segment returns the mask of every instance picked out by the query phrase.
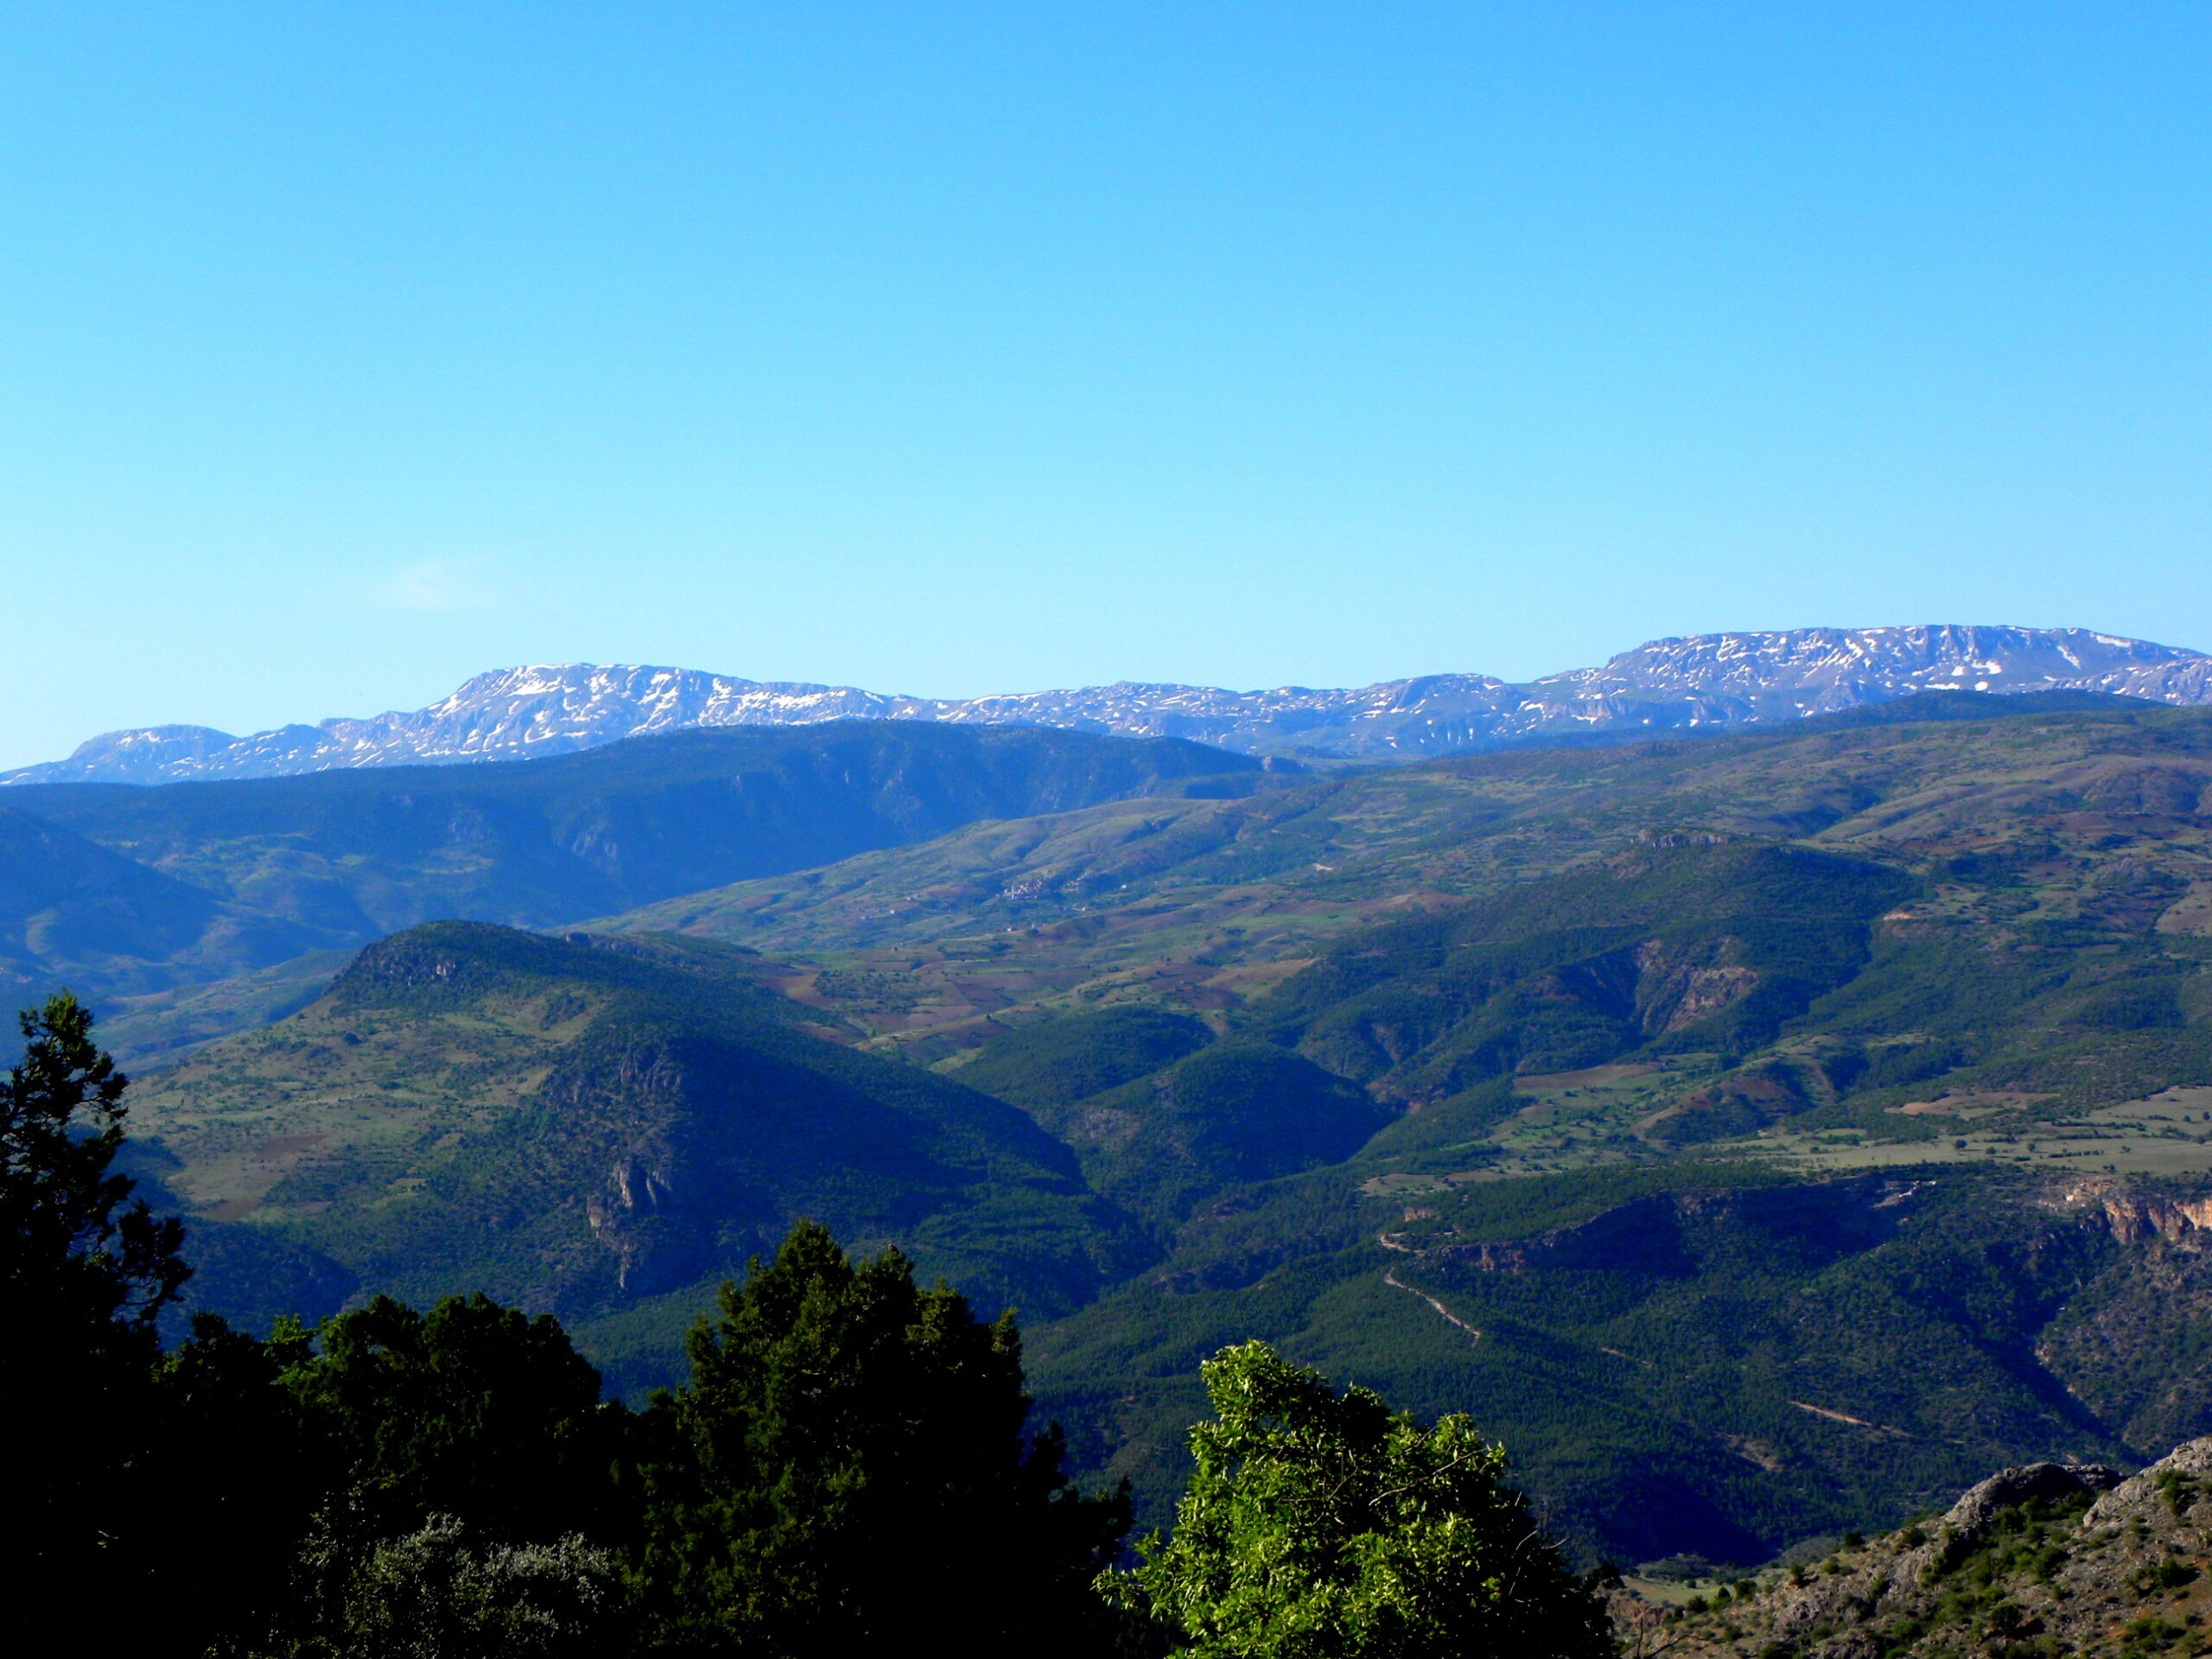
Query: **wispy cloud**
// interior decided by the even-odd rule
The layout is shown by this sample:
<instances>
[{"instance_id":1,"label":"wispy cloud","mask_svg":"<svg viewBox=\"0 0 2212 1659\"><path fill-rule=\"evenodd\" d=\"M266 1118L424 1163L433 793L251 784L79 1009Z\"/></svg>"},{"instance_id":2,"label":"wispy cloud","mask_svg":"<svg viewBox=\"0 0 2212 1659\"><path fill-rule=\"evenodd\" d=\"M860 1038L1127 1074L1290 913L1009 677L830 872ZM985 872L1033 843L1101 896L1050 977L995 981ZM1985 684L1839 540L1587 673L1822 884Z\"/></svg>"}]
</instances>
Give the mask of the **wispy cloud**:
<instances>
[{"instance_id":1,"label":"wispy cloud","mask_svg":"<svg viewBox=\"0 0 2212 1659\"><path fill-rule=\"evenodd\" d=\"M412 563L392 572L376 586L377 598L394 608L428 613L445 613L479 609L489 603L490 593L478 567L471 562L430 559Z\"/></svg>"}]
</instances>

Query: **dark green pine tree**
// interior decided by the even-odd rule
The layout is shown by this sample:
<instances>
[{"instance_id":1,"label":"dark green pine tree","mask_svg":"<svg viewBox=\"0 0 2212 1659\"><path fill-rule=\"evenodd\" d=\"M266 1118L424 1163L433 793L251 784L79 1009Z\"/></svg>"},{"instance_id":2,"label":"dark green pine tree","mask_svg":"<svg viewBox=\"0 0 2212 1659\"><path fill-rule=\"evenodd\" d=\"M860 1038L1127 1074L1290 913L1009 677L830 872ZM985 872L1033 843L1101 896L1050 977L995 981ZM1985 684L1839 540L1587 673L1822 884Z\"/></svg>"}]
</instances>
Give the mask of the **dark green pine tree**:
<instances>
[{"instance_id":1,"label":"dark green pine tree","mask_svg":"<svg viewBox=\"0 0 2212 1659\"><path fill-rule=\"evenodd\" d=\"M918 1287L909 1262L894 1250L855 1264L821 1226L802 1223L766 1268L756 1260L745 1286L723 1285L718 1317L690 1333L689 1386L655 1402L643 1570L663 1651L839 1656L948 1643L977 1656L1052 1649L1079 1653L1103 1631L1091 1580L1116 1554L1129 1519L1126 1494L1087 1497L1068 1485L1058 1432L1027 1435L1019 1337L1011 1315L985 1325L956 1292Z\"/></svg>"},{"instance_id":2,"label":"dark green pine tree","mask_svg":"<svg viewBox=\"0 0 2212 1659\"><path fill-rule=\"evenodd\" d=\"M65 993L19 1016L25 1051L0 1086L0 1421L8 1426L7 1488L0 1510L0 1592L10 1607L114 1605L143 1581L171 1522L147 1488L158 1318L189 1274L179 1255L181 1224L156 1218L111 1165L124 1140L124 1077L92 1040L92 1015Z\"/></svg>"},{"instance_id":3,"label":"dark green pine tree","mask_svg":"<svg viewBox=\"0 0 2212 1659\"><path fill-rule=\"evenodd\" d=\"M427 1315L382 1294L360 1309L329 1318L313 1333L285 1322L269 1345L326 1489L326 1508L341 1504L363 1539L410 1533L435 1516L450 1516L499 1542L549 1541L575 1531L606 1536L614 1499L612 1473L626 1413L600 1402L601 1379L551 1315L531 1317L480 1294L443 1299Z\"/></svg>"},{"instance_id":4,"label":"dark green pine tree","mask_svg":"<svg viewBox=\"0 0 2212 1659\"><path fill-rule=\"evenodd\" d=\"M218 1454L231 1446L230 1466L202 1472L200 1489L244 1498L257 1479L262 1491L245 1519L269 1523L240 1539L250 1559L222 1622L240 1656L465 1652L474 1656L620 1649L627 1609L615 1592L612 1546L634 1537L618 1474L629 1413L600 1401L600 1378L551 1316L531 1317L479 1294L444 1299L426 1314L383 1295L311 1331L289 1319L249 1354L229 1353L230 1333L207 1329L177 1355L172 1371L196 1369L205 1382L200 1414L180 1440ZM567 1592L582 1589L597 1610L575 1629ZM238 1433L238 1408L249 1402L262 1419L257 1431ZM296 1475L268 1467L288 1459Z\"/></svg>"},{"instance_id":5,"label":"dark green pine tree","mask_svg":"<svg viewBox=\"0 0 2212 1659\"><path fill-rule=\"evenodd\" d=\"M147 1485L159 1496L165 1514L161 1548L144 1562L139 1605L158 1611L160 1627L143 1645L148 1652L203 1653L223 1637L264 1624L287 1594L293 1559L321 1491L321 1460L302 1432L301 1414L278 1381L278 1364L265 1344L209 1313L194 1315L192 1338L163 1355L156 1372Z\"/></svg>"}]
</instances>

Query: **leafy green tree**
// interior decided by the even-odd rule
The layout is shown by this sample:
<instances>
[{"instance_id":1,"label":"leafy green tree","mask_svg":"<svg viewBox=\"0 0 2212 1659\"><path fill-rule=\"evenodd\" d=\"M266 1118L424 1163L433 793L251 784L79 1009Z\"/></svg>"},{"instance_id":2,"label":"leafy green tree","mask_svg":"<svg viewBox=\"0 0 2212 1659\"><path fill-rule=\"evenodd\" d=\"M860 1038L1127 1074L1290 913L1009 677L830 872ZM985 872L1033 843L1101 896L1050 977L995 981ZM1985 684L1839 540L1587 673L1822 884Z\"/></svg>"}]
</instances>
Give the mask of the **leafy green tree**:
<instances>
[{"instance_id":1,"label":"leafy green tree","mask_svg":"<svg viewBox=\"0 0 2212 1659\"><path fill-rule=\"evenodd\" d=\"M549 1542L505 1545L476 1538L454 1517L440 1515L410 1534L351 1550L323 1534L310 1542L309 1556L329 1554L328 1567L339 1586L340 1617L309 1651L331 1659L596 1659L621 1650L627 1610L615 1556L574 1534Z\"/></svg>"},{"instance_id":2,"label":"leafy green tree","mask_svg":"<svg viewBox=\"0 0 2212 1659\"><path fill-rule=\"evenodd\" d=\"M1201 1369L1216 1416L1190 1433L1196 1468L1180 1504L1172 1541L1154 1534L1140 1546L1143 1563L1132 1573L1108 1574L1101 1586L1124 1606L1148 1611L1192 1659L1412 1659L1493 1652L1534 1659L1611 1654L1605 1619L1590 1586L1573 1574L1516 1492L1502 1484L1503 1452L1483 1441L1465 1416L1446 1416L1427 1429L1363 1388L1335 1393L1318 1372L1285 1362L1262 1343L1225 1348Z\"/></svg>"},{"instance_id":3,"label":"leafy green tree","mask_svg":"<svg viewBox=\"0 0 2212 1659\"><path fill-rule=\"evenodd\" d=\"M180 1256L181 1224L156 1218L111 1165L124 1141L125 1078L92 1040L92 1015L65 993L19 1016L25 1050L0 1085L0 1421L9 1426L6 1499L0 1510L0 1593L61 1600L133 1582L161 1549L165 1523L152 1507L145 1471L158 1313L175 1300L189 1273Z\"/></svg>"},{"instance_id":4,"label":"leafy green tree","mask_svg":"<svg viewBox=\"0 0 2212 1659\"><path fill-rule=\"evenodd\" d=\"M1068 1486L1057 1431L1028 1436L1018 1333L1010 1315L987 1325L950 1288L918 1288L908 1262L894 1251L855 1264L821 1226L802 1223L765 1268L756 1259L744 1287L723 1285L717 1318L690 1332L689 1385L656 1402L643 1574L658 1611L657 1640L664 1651L839 1656L949 1641L977 1656L1032 1650L1041 1643L1080 1652L1100 1626L1091 1580L1116 1554L1129 1522L1126 1494L1089 1498Z\"/></svg>"}]
</instances>

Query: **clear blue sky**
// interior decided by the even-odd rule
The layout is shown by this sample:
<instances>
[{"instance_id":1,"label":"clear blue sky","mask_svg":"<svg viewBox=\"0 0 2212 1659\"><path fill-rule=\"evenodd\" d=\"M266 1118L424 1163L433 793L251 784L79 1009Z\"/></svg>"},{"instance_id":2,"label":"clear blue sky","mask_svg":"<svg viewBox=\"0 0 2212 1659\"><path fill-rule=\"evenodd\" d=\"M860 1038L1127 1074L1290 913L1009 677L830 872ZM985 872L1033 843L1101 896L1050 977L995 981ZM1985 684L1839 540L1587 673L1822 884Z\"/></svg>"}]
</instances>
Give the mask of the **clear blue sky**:
<instances>
[{"instance_id":1,"label":"clear blue sky","mask_svg":"<svg viewBox=\"0 0 2212 1659\"><path fill-rule=\"evenodd\" d=\"M1671 632L1934 620L2079 625L2212 648L2211 8L2193 4L1057 4L99 3L0 4L0 564L10 620L0 676L0 765L50 758L99 728L173 720L251 728L426 702L479 669L529 660L647 661L947 696L1137 677L1249 685L1350 683L1451 669L1529 677Z\"/></svg>"}]
</instances>

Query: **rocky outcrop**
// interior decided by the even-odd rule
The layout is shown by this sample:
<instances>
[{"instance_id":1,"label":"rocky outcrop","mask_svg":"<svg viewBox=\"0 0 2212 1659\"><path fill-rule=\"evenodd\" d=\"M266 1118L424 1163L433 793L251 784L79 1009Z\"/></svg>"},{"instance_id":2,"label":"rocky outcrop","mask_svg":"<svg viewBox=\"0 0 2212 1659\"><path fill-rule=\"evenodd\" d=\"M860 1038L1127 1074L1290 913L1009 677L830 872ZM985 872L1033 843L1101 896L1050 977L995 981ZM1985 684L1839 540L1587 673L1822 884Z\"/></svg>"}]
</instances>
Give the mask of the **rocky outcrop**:
<instances>
[{"instance_id":1,"label":"rocky outcrop","mask_svg":"<svg viewBox=\"0 0 2212 1659\"><path fill-rule=\"evenodd\" d=\"M1624 1601L1616 1608L1624 1651L1702 1659L1761 1654L1770 1659L1871 1659L1904 1653L1929 1659L1980 1659L1983 1656L2203 1654L2212 1591L2205 1574L2212 1535L2212 1437L2188 1442L2131 1478L2103 1466L2039 1463L2005 1471L1969 1490L1939 1521L1919 1522L1862 1545L1854 1537L1823 1560L1770 1569L1671 1611Z\"/></svg>"},{"instance_id":2,"label":"rocky outcrop","mask_svg":"<svg viewBox=\"0 0 2212 1659\"><path fill-rule=\"evenodd\" d=\"M683 1198L690 1185L696 1089L679 1043L653 1041L593 1045L558 1063L537 1091L535 1104L554 1121L593 1124L616 1145L603 1182L584 1196L584 1214L592 1238L614 1257L617 1287L624 1292L645 1294L681 1282L697 1270L707 1249L698 1217L688 1215Z\"/></svg>"},{"instance_id":3,"label":"rocky outcrop","mask_svg":"<svg viewBox=\"0 0 2212 1659\"><path fill-rule=\"evenodd\" d=\"M2101 1216L2115 1240L2126 1243L2142 1243L2156 1239L2194 1251L2212 1250L2212 1198L2184 1198L2145 1192L2111 1178L2089 1177L2067 1185L2057 1192L2053 1202L2066 1210Z\"/></svg>"},{"instance_id":4,"label":"rocky outcrop","mask_svg":"<svg viewBox=\"0 0 2212 1659\"><path fill-rule=\"evenodd\" d=\"M1638 1024L1648 1035L1675 1034L1726 1008L1754 991L1763 980L1759 971L1732 959L1741 951L1739 941L1723 935L1688 950L1654 939L1637 946L1633 956L1637 973L1635 994Z\"/></svg>"},{"instance_id":5,"label":"rocky outcrop","mask_svg":"<svg viewBox=\"0 0 2212 1659\"><path fill-rule=\"evenodd\" d=\"M2040 1462L2003 1471L1965 1492L1942 1518L1939 1527L1961 1550L1981 1541L1999 1514L2032 1502L2063 1502L2079 1499L2086 1494L2105 1492L2120 1484L2126 1478L2120 1471L2101 1465L2069 1465Z\"/></svg>"},{"instance_id":6,"label":"rocky outcrop","mask_svg":"<svg viewBox=\"0 0 2212 1659\"><path fill-rule=\"evenodd\" d=\"M2194 1493L2200 1486L2212 1492L2212 1435L2186 1442L2135 1476L2115 1483L2088 1511L2082 1521L2084 1529L2155 1522L2163 1510L2171 1513L2182 1504L2178 1495Z\"/></svg>"}]
</instances>

